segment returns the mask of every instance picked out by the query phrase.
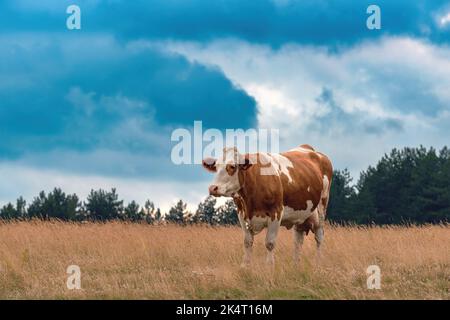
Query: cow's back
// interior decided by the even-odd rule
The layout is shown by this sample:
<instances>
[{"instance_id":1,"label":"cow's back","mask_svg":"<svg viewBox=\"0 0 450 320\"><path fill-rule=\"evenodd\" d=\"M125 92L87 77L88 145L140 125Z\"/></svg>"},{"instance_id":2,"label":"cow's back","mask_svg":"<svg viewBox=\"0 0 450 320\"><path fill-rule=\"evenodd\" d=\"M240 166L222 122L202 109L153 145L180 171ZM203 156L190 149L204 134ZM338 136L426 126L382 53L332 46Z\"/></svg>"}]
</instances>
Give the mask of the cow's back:
<instances>
[{"instance_id":1,"label":"cow's back","mask_svg":"<svg viewBox=\"0 0 450 320\"><path fill-rule=\"evenodd\" d=\"M291 179L286 179L286 177L282 177L284 205L297 210L314 210L322 200L324 189L329 191L332 175L332 166L328 157L320 152L316 152L310 145L304 145L295 148L281 154L290 160L293 166L289 171Z\"/></svg>"}]
</instances>

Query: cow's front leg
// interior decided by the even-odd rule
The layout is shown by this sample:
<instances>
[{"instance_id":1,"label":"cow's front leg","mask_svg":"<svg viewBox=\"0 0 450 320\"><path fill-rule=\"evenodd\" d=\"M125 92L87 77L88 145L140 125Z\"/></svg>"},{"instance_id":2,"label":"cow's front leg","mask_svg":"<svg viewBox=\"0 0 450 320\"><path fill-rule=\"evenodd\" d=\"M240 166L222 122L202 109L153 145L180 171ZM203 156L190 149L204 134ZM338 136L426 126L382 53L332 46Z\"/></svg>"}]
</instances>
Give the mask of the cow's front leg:
<instances>
[{"instance_id":1,"label":"cow's front leg","mask_svg":"<svg viewBox=\"0 0 450 320\"><path fill-rule=\"evenodd\" d=\"M249 265L250 265L252 256L253 244L253 234L249 231L248 230L245 232L244 239L244 254L242 266L245 267Z\"/></svg>"},{"instance_id":2,"label":"cow's front leg","mask_svg":"<svg viewBox=\"0 0 450 320\"><path fill-rule=\"evenodd\" d=\"M268 264L273 266L275 261L274 260L274 251L276 243L276 240L278 232L280 225L280 220L279 220L275 218L274 220L269 220L267 234L266 233L265 245L267 250L268 250L267 254L267 258L266 260Z\"/></svg>"},{"instance_id":3,"label":"cow's front leg","mask_svg":"<svg viewBox=\"0 0 450 320\"><path fill-rule=\"evenodd\" d=\"M254 237L247 222L240 216L239 217L239 218L244 235L244 252L243 261L241 265L241 267L247 267L251 262L253 245Z\"/></svg>"}]
</instances>

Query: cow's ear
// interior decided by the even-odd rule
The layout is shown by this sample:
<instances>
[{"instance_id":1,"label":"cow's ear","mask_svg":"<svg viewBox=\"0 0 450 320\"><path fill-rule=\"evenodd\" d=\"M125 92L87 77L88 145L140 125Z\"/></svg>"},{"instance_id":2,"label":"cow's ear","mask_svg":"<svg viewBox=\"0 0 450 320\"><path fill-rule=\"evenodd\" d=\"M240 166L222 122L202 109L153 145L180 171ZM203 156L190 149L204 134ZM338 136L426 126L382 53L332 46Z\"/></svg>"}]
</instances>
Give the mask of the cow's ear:
<instances>
[{"instance_id":1,"label":"cow's ear","mask_svg":"<svg viewBox=\"0 0 450 320\"><path fill-rule=\"evenodd\" d=\"M205 169L210 172L215 172L217 171L216 164L216 159L212 158L207 158L203 160L202 159L202 164Z\"/></svg>"},{"instance_id":2,"label":"cow's ear","mask_svg":"<svg viewBox=\"0 0 450 320\"><path fill-rule=\"evenodd\" d=\"M248 156L245 156L244 160L242 164L239 164L239 168L242 170L246 170L250 168L252 165L252 164Z\"/></svg>"}]
</instances>

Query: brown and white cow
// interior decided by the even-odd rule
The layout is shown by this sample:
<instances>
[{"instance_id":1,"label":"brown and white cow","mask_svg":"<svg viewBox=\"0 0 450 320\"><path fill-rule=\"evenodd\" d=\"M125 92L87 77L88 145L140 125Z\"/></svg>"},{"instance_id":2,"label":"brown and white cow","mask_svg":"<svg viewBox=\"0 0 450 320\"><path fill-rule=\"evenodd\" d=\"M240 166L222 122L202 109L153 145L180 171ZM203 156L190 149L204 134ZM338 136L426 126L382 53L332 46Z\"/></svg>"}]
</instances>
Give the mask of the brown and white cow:
<instances>
[{"instance_id":1,"label":"brown and white cow","mask_svg":"<svg viewBox=\"0 0 450 320\"><path fill-rule=\"evenodd\" d=\"M209 187L209 195L232 197L238 208L240 224L244 233L244 243L245 251L243 265L250 264L254 236L266 227L268 228L265 240L265 245L268 251L267 260L269 264L274 264L274 256L273 251L275 247L277 234L280 226L284 226L288 229L294 228L294 261L298 263L300 250L305 235L311 230L315 235L318 253L324 236L324 222L328 202L332 176L332 164L327 156L314 150L310 145L302 145L291 150L278 154L272 153L240 154L236 148L225 148L222 157L218 159L207 158L203 160L203 166L209 171L215 173L215 179Z\"/></svg>"}]
</instances>

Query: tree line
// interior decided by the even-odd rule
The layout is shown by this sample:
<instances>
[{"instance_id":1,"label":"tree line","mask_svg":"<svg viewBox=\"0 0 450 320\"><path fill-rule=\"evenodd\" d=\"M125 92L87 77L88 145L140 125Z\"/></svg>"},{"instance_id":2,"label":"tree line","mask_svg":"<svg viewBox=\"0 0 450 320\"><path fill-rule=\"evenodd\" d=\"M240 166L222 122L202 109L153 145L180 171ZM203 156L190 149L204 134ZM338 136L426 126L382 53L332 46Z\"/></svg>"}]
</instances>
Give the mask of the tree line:
<instances>
[{"instance_id":1,"label":"tree line","mask_svg":"<svg viewBox=\"0 0 450 320\"><path fill-rule=\"evenodd\" d=\"M134 222L144 222L152 224L167 222L183 224L204 223L214 225L233 225L238 223L237 210L232 200L229 200L219 207L215 198L209 197L199 204L195 212L187 211L187 204L180 199L167 213L163 214L160 208L156 208L153 202L148 200L141 207L136 201L132 201L125 205L123 200L119 200L119 195L114 188L110 191L100 190L91 190L85 201L81 201L76 194L67 194L59 188L55 188L47 194L42 190L27 207L24 197L19 197L15 204L9 203L0 208L0 219L9 220L16 220L39 219L44 220L57 219L65 221L101 221L118 220Z\"/></svg>"},{"instance_id":2,"label":"tree line","mask_svg":"<svg viewBox=\"0 0 450 320\"><path fill-rule=\"evenodd\" d=\"M335 170L330 193L330 201L328 209L328 220L340 223L369 224L437 223L450 221L450 151L446 146L438 152L433 148L428 149L422 147L416 148L393 149L389 154L385 154L379 162L361 173L358 181L354 183L348 170ZM85 201L81 201L76 194L67 194L58 187L47 194L42 190L28 206L22 196L17 199L15 204L9 203L0 209L0 219L59 219L65 221L98 221L119 220L135 222L157 223L170 222L185 224L204 223L212 225L238 225L237 209L233 201L229 199L224 205L218 206L215 198L209 197L199 204L194 212L187 211L187 204L180 200L164 214L148 199L142 207L135 200L125 205L114 188L109 191L101 190L91 190Z\"/></svg>"},{"instance_id":3,"label":"tree line","mask_svg":"<svg viewBox=\"0 0 450 320\"><path fill-rule=\"evenodd\" d=\"M360 174L359 180L354 185L347 169L335 171L330 196L328 219L338 222L348 222L358 224L370 224L437 223L443 222L447 224L450 219L450 151L446 146L439 151L433 148L420 147L416 148L393 149L389 154L385 154L375 166L371 166Z\"/></svg>"}]
</instances>

